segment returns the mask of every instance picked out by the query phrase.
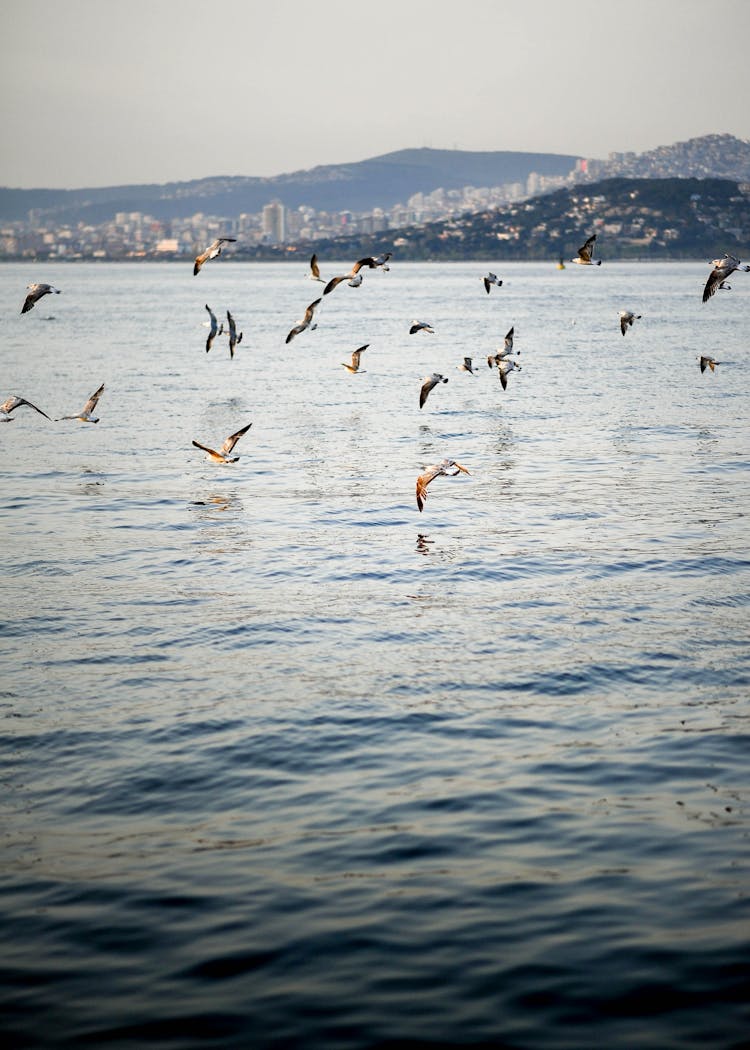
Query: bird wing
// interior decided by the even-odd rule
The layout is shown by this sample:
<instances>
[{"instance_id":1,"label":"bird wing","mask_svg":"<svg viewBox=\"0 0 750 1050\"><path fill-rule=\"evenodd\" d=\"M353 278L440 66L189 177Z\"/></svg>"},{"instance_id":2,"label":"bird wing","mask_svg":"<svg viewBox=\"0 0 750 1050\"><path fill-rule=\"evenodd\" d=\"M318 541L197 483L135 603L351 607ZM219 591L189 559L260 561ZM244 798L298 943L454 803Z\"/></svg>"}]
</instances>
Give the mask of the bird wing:
<instances>
[{"instance_id":1,"label":"bird wing","mask_svg":"<svg viewBox=\"0 0 750 1050\"><path fill-rule=\"evenodd\" d=\"M504 391L507 387L507 372L499 365L498 370L500 381Z\"/></svg>"},{"instance_id":2,"label":"bird wing","mask_svg":"<svg viewBox=\"0 0 750 1050\"><path fill-rule=\"evenodd\" d=\"M231 452L238 441L248 430L252 426L251 422L241 429L227 438L221 447L221 453L227 455Z\"/></svg>"},{"instance_id":3,"label":"bird wing","mask_svg":"<svg viewBox=\"0 0 750 1050\"><path fill-rule=\"evenodd\" d=\"M434 375L424 379L420 392L419 408L422 408L430 392L439 381Z\"/></svg>"},{"instance_id":4,"label":"bird wing","mask_svg":"<svg viewBox=\"0 0 750 1050\"><path fill-rule=\"evenodd\" d=\"M513 347L514 331L514 325L508 332L505 337L504 344L504 348L505 352L512 352Z\"/></svg>"},{"instance_id":5,"label":"bird wing","mask_svg":"<svg viewBox=\"0 0 750 1050\"><path fill-rule=\"evenodd\" d=\"M205 262L209 257L210 249L209 249L201 253L195 258L193 275L197 275L201 268Z\"/></svg>"},{"instance_id":6,"label":"bird wing","mask_svg":"<svg viewBox=\"0 0 750 1050\"><path fill-rule=\"evenodd\" d=\"M360 361L361 354L368 348L369 344L366 344L352 352L352 365L355 369L359 369Z\"/></svg>"},{"instance_id":7,"label":"bird wing","mask_svg":"<svg viewBox=\"0 0 750 1050\"><path fill-rule=\"evenodd\" d=\"M377 264L372 256L359 259L353 266L351 272L351 276L357 275L363 266L367 266L369 268L375 268Z\"/></svg>"},{"instance_id":8,"label":"bird wing","mask_svg":"<svg viewBox=\"0 0 750 1050\"><path fill-rule=\"evenodd\" d=\"M347 280L349 275L344 275L342 276L337 276L331 279L325 287L323 293L324 295L329 294L333 290L343 281Z\"/></svg>"},{"instance_id":9,"label":"bird wing","mask_svg":"<svg viewBox=\"0 0 750 1050\"><path fill-rule=\"evenodd\" d=\"M316 278L320 278L320 271L317 260L317 254L313 254L310 261L310 268L312 275Z\"/></svg>"},{"instance_id":10,"label":"bird wing","mask_svg":"<svg viewBox=\"0 0 750 1050\"><path fill-rule=\"evenodd\" d=\"M489 294L490 292L491 283L488 277L484 277L483 280L484 286L487 293Z\"/></svg>"},{"instance_id":11,"label":"bird wing","mask_svg":"<svg viewBox=\"0 0 750 1050\"><path fill-rule=\"evenodd\" d=\"M80 415L85 415L92 412L104 390L104 382L90 397L86 403Z\"/></svg>"},{"instance_id":12,"label":"bird wing","mask_svg":"<svg viewBox=\"0 0 750 1050\"><path fill-rule=\"evenodd\" d=\"M211 328L211 332L215 334L217 329L217 319L214 313L208 305L207 303L204 308L209 312Z\"/></svg>"},{"instance_id":13,"label":"bird wing","mask_svg":"<svg viewBox=\"0 0 750 1050\"><path fill-rule=\"evenodd\" d=\"M590 236L582 247L578 249L578 256L585 261L591 261L596 234Z\"/></svg>"},{"instance_id":14,"label":"bird wing","mask_svg":"<svg viewBox=\"0 0 750 1050\"><path fill-rule=\"evenodd\" d=\"M192 440L192 445L200 449L217 458L221 458L222 454L200 443L195 440Z\"/></svg>"},{"instance_id":15,"label":"bird wing","mask_svg":"<svg viewBox=\"0 0 750 1050\"><path fill-rule=\"evenodd\" d=\"M304 323L300 323L292 328L289 332L284 343L289 344L295 336L299 334L306 329L307 325Z\"/></svg>"},{"instance_id":16,"label":"bird wing","mask_svg":"<svg viewBox=\"0 0 750 1050\"><path fill-rule=\"evenodd\" d=\"M704 303L714 295L720 283L732 274L737 267L731 265L717 265L711 272L708 278L703 292L702 301Z\"/></svg>"},{"instance_id":17,"label":"bird wing","mask_svg":"<svg viewBox=\"0 0 750 1050\"><path fill-rule=\"evenodd\" d=\"M427 498L427 487L434 478L443 471L442 465L427 468L417 479L416 484L416 499L418 508L421 513Z\"/></svg>"},{"instance_id":18,"label":"bird wing","mask_svg":"<svg viewBox=\"0 0 750 1050\"><path fill-rule=\"evenodd\" d=\"M24 398L16 397L7 400L3 406L0 406L0 410L9 413L14 409L22 405L25 405L33 409L46 418L51 419L48 415L36 406ZM14 401L10 408L8 406L10 400Z\"/></svg>"},{"instance_id":19,"label":"bird wing","mask_svg":"<svg viewBox=\"0 0 750 1050\"><path fill-rule=\"evenodd\" d=\"M321 298L318 298L307 306L304 317L304 321L306 325L310 324L313 318L314 312L317 307L321 302Z\"/></svg>"},{"instance_id":20,"label":"bird wing","mask_svg":"<svg viewBox=\"0 0 750 1050\"><path fill-rule=\"evenodd\" d=\"M628 325L632 323L632 321L628 319L628 315L621 314L620 318L620 322L621 332L623 336L625 335Z\"/></svg>"}]
</instances>

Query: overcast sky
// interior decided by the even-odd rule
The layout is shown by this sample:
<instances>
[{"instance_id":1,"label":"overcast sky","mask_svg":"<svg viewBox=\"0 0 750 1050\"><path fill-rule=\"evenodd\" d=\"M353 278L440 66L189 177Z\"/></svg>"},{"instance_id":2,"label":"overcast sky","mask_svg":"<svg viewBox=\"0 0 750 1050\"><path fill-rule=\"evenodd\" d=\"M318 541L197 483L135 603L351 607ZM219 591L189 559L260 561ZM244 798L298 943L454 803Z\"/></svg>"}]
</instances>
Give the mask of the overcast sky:
<instances>
[{"instance_id":1,"label":"overcast sky","mask_svg":"<svg viewBox=\"0 0 750 1050\"><path fill-rule=\"evenodd\" d=\"M727 132L750 139L749 69L750 1L713 6L706 0L314 0L121 0L3 0L0 12L0 186L74 187L183 180L210 175L271 175L327 163L353 161L408 147L539 151L603 157L610 151L643 150L708 133Z\"/></svg>"}]
</instances>

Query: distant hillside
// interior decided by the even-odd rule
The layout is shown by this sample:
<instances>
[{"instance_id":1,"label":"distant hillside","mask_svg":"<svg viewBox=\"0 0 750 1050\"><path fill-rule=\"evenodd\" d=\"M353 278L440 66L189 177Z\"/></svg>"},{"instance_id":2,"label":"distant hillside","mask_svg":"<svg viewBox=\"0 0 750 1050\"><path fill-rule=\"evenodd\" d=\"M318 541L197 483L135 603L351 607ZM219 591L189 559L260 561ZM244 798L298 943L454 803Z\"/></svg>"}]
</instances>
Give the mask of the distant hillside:
<instances>
[{"instance_id":1,"label":"distant hillside","mask_svg":"<svg viewBox=\"0 0 750 1050\"><path fill-rule=\"evenodd\" d=\"M750 185L716 179L634 179L616 178L562 190L504 208L468 214L445 221L392 230L368 237L353 237L314 242L319 256L353 260L369 253L392 250L397 259L463 259L508 260L572 258L589 235L597 232L597 251L600 258L711 258L728 251L746 257L750 252ZM309 245L299 245L300 253L309 250ZM274 257L267 248L263 257Z\"/></svg>"},{"instance_id":2,"label":"distant hillside","mask_svg":"<svg viewBox=\"0 0 750 1050\"><path fill-rule=\"evenodd\" d=\"M176 183L68 190L0 188L0 221L27 221L30 211L38 212L40 222L99 224L112 220L117 212L141 211L161 220L188 217L198 212L232 218L244 213L259 212L266 203L276 199L289 207L309 206L324 211L387 209L418 192L428 193L438 188L457 189L466 185L492 186L510 182L524 182L532 171L545 175L564 175L571 171L578 159L573 155L509 152L478 152L425 149L402 150L351 164L328 165L267 178L238 176L215 177Z\"/></svg>"}]
</instances>

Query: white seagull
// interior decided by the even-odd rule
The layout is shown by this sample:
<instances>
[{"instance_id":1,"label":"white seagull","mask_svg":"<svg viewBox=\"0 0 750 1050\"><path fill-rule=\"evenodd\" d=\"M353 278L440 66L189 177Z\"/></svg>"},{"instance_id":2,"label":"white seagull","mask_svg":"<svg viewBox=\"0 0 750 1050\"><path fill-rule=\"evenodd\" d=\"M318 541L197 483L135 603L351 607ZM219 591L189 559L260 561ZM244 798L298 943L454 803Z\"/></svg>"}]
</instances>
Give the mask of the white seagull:
<instances>
[{"instance_id":1,"label":"white seagull","mask_svg":"<svg viewBox=\"0 0 750 1050\"><path fill-rule=\"evenodd\" d=\"M61 291L46 283L32 283L27 286L27 294L21 311L22 315L32 309L36 302L44 296L51 293L60 294Z\"/></svg>"},{"instance_id":2,"label":"white seagull","mask_svg":"<svg viewBox=\"0 0 750 1050\"><path fill-rule=\"evenodd\" d=\"M352 352L351 364L342 361L342 364L352 375L360 371L360 358L362 353L368 348L369 344L365 344Z\"/></svg>"},{"instance_id":3,"label":"white seagull","mask_svg":"<svg viewBox=\"0 0 750 1050\"><path fill-rule=\"evenodd\" d=\"M516 370L520 370L521 366L514 360L510 358L500 360L497 366L500 380L503 390L507 389L508 376L511 371Z\"/></svg>"},{"instance_id":4,"label":"white seagull","mask_svg":"<svg viewBox=\"0 0 750 1050\"><path fill-rule=\"evenodd\" d=\"M620 326L622 335L624 336L628 327L633 325L635 319L641 319L642 315L635 315L632 311L622 310L619 313Z\"/></svg>"},{"instance_id":5,"label":"white seagull","mask_svg":"<svg viewBox=\"0 0 750 1050\"><path fill-rule=\"evenodd\" d=\"M427 468L416 480L416 498L418 510L422 512L427 496L427 487L436 477L443 476L454 477L461 473L470 474L469 470L451 459L444 459L441 463Z\"/></svg>"},{"instance_id":6,"label":"white seagull","mask_svg":"<svg viewBox=\"0 0 750 1050\"><path fill-rule=\"evenodd\" d=\"M409 334L412 335L418 332L423 331L434 335L434 330L430 323L414 320L411 325L409 330Z\"/></svg>"},{"instance_id":7,"label":"white seagull","mask_svg":"<svg viewBox=\"0 0 750 1050\"><path fill-rule=\"evenodd\" d=\"M462 364L457 366L457 370L469 373L473 375L477 375L476 374L473 368L472 361L472 357L464 357Z\"/></svg>"},{"instance_id":8,"label":"white seagull","mask_svg":"<svg viewBox=\"0 0 750 1050\"><path fill-rule=\"evenodd\" d=\"M210 329L205 348L207 353L209 352L216 336L223 334L223 322L219 326L216 316L206 303L205 308L209 313L210 321Z\"/></svg>"},{"instance_id":9,"label":"white seagull","mask_svg":"<svg viewBox=\"0 0 750 1050\"><path fill-rule=\"evenodd\" d=\"M514 330L514 326L512 326L505 336L503 349L498 349L497 354L488 356L487 361L488 367L499 366L502 361L510 358L513 352Z\"/></svg>"},{"instance_id":10,"label":"white seagull","mask_svg":"<svg viewBox=\"0 0 750 1050\"><path fill-rule=\"evenodd\" d=\"M236 238L232 237L221 237L214 240L204 252L195 257L193 275L197 275L203 265L207 261L215 258L222 253L222 244L236 242Z\"/></svg>"},{"instance_id":11,"label":"white seagull","mask_svg":"<svg viewBox=\"0 0 750 1050\"><path fill-rule=\"evenodd\" d=\"M489 295L491 286L495 284L498 288L502 286L503 281L498 279L494 273L490 272L486 275L482 279L486 291Z\"/></svg>"},{"instance_id":12,"label":"white seagull","mask_svg":"<svg viewBox=\"0 0 750 1050\"><path fill-rule=\"evenodd\" d=\"M247 432L253 423L250 423L235 433L229 436L224 442L219 451L214 450L202 444L195 440L192 441L193 446L205 451L209 460L219 464L230 464L238 461L240 457L230 455L239 439Z\"/></svg>"},{"instance_id":13,"label":"white seagull","mask_svg":"<svg viewBox=\"0 0 750 1050\"><path fill-rule=\"evenodd\" d=\"M104 390L104 383L90 396L80 413L64 417L60 417L60 420L76 420L89 423L99 423L99 417L94 417L92 413L98 401Z\"/></svg>"},{"instance_id":14,"label":"white seagull","mask_svg":"<svg viewBox=\"0 0 750 1050\"><path fill-rule=\"evenodd\" d=\"M372 269L378 265L373 257L369 256L359 260L354 263L350 272L344 275L334 277L326 284L323 294L326 295L335 289L342 281L347 281L351 287L359 287L362 282L363 276L359 271L364 267Z\"/></svg>"},{"instance_id":15,"label":"white seagull","mask_svg":"<svg viewBox=\"0 0 750 1050\"><path fill-rule=\"evenodd\" d=\"M307 306L303 319L294 327L290 330L284 343L288 344L297 335L309 328L311 332L317 328L317 324L312 322L315 309L317 308L321 301L320 297Z\"/></svg>"},{"instance_id":16,"label":"white seagull","mask_svg":"<svg viewBox=\"0 0 750 1050\"><path fill-rule=\"evenodd\" d=\"M388 260L392 257L392 252L387 252L375 257L372 257L371 268L380 268L385 271L389 271Z\"/></svg>"},{"instance_id":17,"label":"white seagull","mask_svg":"<svg viewBox=\"0 0 750 1050\"><path fill-rule=\"evenodd\" d=\"M589 266L594 265L601 266L601 259L594 262L592 259L596 234L590 236L582 247L578 249L578 254L576 258L570 261L577 264Z\"/></svg>"},{"instance_id":18,"label":"white seagull","mask_svg":"<svg viewBox=\"0 0 750 1050\"><path fill-rule=\"evenodd\" d=\"M46 413L30 402L23 398L11 394L0 406L0 422L13 422L13 417L9 414L19 407L25 405L31 408L48 419L51 419Z\"/></svg>"},{"instance_id":19,"label":"white seagull","mask_svg":"<svg viewBox=\"0 0 750 1050\"><path fill-rule=\"evenodd\" d=\"M448 379L438 373L433 373L429 376L425 377L421 386L419 404L420 410L424 405L431 390L437 385L441 383L447 383Z\"/></svg>"},{"instance_id":20,"label":"white seagull","mask_svg":"<svg viewBox=\"0 0 750 1050\"><path fill-rule=\"evenodd\" d=\"M234 319L229 311L227 311L227 317L229 340L230 357L233 358L235 346L239 345L241 343L244 333L240 332L237 336L236 325Z\"/></svg>"},{"instance_id":21,"label":"white seagull","mask_svg":"<svg viewBox=\"0 0 750 1050\"><path fill-rule=\"evenodd\" d=\"M705 285L702 299L703 303L707 302L728 277L736 271L750 272L750 265L742 264L740 260L733 256L726 254L720 259L713 259L712 264L713 268Z\"/></svg>"}]
</instances>

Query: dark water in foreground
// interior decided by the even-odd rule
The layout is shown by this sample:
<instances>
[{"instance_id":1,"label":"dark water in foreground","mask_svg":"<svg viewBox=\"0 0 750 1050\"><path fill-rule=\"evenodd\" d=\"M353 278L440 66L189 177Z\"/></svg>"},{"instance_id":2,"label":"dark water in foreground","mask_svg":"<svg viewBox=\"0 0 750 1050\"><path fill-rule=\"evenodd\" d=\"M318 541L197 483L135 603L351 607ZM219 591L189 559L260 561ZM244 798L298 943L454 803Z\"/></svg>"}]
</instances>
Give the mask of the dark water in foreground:
<instances>
[{"instance_id":1,"label":"dark water in foreground","mask_svg":"<svg viewBox=\"0 0 750 1050\"><path fill-rule=\"evenodd\" d=\"M0 267L0 307L5 387L55 416L75 411L103 380L99 425L48 422L25 408L0 427L4 577L0 703L0 1011L6 1046L345 1047L410 1044L560 1048L747 1047L750 1030L748 812L750 278L701 306L705 265L608 265L591 272L532 264L497 268L506 284L485 297L479 265L399 265L326 297L317 328L285 347L283 338L321 288L302 279L303 268L214 262L195 279L184 266ZM205 355L204 303L232 312L246 335L232 362L223 338ZM447 454L468 466L472 476L434 481L422 516L413 502L416 474ZM522 366L505 393L484 363L513 323ZM190 439L213 445L252 420L232 468L208 464ZM64 291L20 317L25 284L48 279ZM434 369L449 377L418 410L420 380ZM339 364L366 341L362 375L350 376ZM625 306L644 315L623 340L616 315ZM434 322L436 335L407 336L413 317ZM714 374L697 369L701 351L724 362ZM465 353L480 366L476 378L455 371Z\"/></svg>"}]
</instances>

